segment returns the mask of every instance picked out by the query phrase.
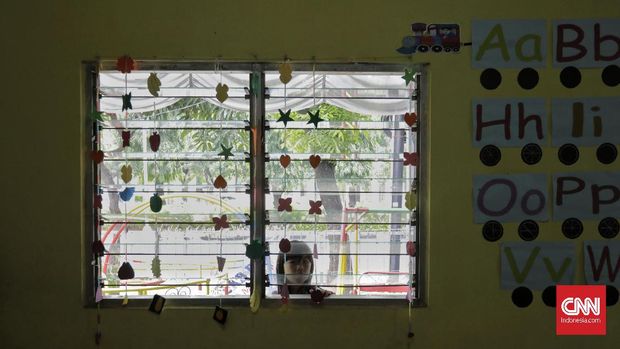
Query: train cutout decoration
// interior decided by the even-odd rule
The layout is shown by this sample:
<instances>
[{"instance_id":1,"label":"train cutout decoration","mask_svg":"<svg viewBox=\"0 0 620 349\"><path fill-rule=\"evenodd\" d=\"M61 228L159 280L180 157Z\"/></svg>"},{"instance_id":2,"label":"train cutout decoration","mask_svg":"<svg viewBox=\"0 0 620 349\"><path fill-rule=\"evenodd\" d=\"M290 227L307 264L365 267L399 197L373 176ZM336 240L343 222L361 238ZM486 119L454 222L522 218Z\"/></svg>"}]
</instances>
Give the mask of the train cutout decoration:
<instances>
[{"instance_id":1,"label":"train cutout decoration","mask_svg":"<svg viewBox=\"0 0 620 349\"><path fill-rule=\"evenodd\" d=\"M431 51L436 53L443 52L449 52L458 53L461 47L460 36L460 29L458 24L440 24L412 23L411 28L413 35L405 36L402 40L402 47L395 50L402 54L409 55L418 52L426 52Z\"/></svg>"}]
</instances>

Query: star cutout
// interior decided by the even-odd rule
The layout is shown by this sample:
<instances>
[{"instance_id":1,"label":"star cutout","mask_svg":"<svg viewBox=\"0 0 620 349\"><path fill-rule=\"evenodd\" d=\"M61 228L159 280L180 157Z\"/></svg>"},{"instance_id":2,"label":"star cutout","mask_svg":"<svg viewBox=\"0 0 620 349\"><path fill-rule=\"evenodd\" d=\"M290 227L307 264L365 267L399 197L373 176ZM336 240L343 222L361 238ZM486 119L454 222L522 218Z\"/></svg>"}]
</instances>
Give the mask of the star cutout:
<instances>
[{"instance_id":1,"label":"star cutout","mask_svg":"<svg viewBox=\"0 0 620 349\"><path fill-rule=\"evenodd\" d=\"M287 126L287 122L292 121L294 121L295 120L290 117L291 110L289 109L288 111L284 112L280 109L279 108L280 118L275 122L283 122L285 127Z\"/></svg>"},{"instance_id":2,"label":"star cutout","mask_svg":"<svg viewBox=\"0 0 620 349\"><path fill-rule=\"evenodd\" d=\"M123 95L122 96L122 111L129 110L127 109L132 109L131 98L131 91L130 93Z\"/></svg>"},{"instance_id":3,"label":"star cutout","mask_svg":"<svg viewBox=\"0 0 620 349\"><path fill-rule=\"evenodd\" d=\"M319 117L319 110L317 110L316 113L313 114L312 112L308 111L309 116L310 114L310 120L306 123L308 124L313 123L316 129L318 127L318 123L325 120Z\"/></svg>"},{"instance_id":4,"label":"star cutout","mask_svg":"<svg viewBox=\"0 0 620 349\"><path fill-rule=\"evenodd\" d=\"M217 154L220 156L224 156L225 160L228 160L228 156L233 157L235 156L231 153L232 147L226 148L222 143L221 145L222 151L219 153Z\"/></svg>"},{"instance_id":5,"label":"star cutout","mask_svg":"<svg viewBox=\"0 0 620 349\"><path fill-rule=\"evenodd\" d=\"M407 87L410 83L412 81L415 79L414 75L414 71L412 70L405 69L405 73L401 78L405 80L406 85Z\"/></svg>"}]
</instances>

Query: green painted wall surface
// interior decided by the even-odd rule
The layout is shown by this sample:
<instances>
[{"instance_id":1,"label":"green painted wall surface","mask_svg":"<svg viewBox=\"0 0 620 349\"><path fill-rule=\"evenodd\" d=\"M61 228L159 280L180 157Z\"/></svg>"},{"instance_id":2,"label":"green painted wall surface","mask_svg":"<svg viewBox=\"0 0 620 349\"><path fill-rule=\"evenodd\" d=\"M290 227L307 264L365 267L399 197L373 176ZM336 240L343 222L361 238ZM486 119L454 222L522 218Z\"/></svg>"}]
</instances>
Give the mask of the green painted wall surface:
<instances>
[{"instance_id":1,"label":"green painted wall surface","mask_svg":"<svg viewBox=\"0 0 620 349\"><path fill-rule=\"evenodd\" d=\"M81 62L99 57L111 59L127 53L138 59L210 59L218 56L230 60L272 60L282 58L348 61L408 62L394 51L414 21L461 24L463 41L471 41L471 19L493 19L620 18L620 7L616 0L590 2L570 0L502 2L486 0L464 1L286 1L200 1L196 0L108 1L3 1L0 7L0 27L3 125L0 139L2 191L0 230L0 344L4 348L94 348L96 312L82 307L82 272L84 189L82 169L87 150L82 147L85 118L82 114L83 80ZM301 348L617 348L620 344L620 307L609 308L607 337L555 337L555 310L544 306L537 291L532 306L521 310L512 305L509 292L499 290L499 248L482 240L479 226L472 223L471 175L477 173L526 172L551 173L565 170L555 158L555 148L546 148L542 163L530 168L520 162L518 149L505 149L502 167L495 169L483 168L471 143L470 103L473 97L500 96L617 96L620 87L610 88L600 84L600 69L583 70L583 82L576 90L565 90L558 81L558 69L540 69L541 84L532 91L522 92L516 82L517 69L502 69L505 83L495 92L486 91L478 84L479 71L471 68L470 47L458 55L415 55L414 62L430 62L430 207L428 307L414 310L415 339L407 339L407 306L376 306L358 307L328 304L321 307L294 306L285 314L276 307L264 307L255 315L246 307L233 307L226 329L215 325L208 309L166 309L160 317L139 309L107 309L102 312L103 348L268 348L289 344ZM593 148L586 148L574 170L620 170L618 163L606 167L596 162ZM558 240L560 222L542 223L542 240ZM595 221L586 221L583 239L599 239ZM517 241L516 224L506 224L505 241Z\"/></svg>"}]
</instances>

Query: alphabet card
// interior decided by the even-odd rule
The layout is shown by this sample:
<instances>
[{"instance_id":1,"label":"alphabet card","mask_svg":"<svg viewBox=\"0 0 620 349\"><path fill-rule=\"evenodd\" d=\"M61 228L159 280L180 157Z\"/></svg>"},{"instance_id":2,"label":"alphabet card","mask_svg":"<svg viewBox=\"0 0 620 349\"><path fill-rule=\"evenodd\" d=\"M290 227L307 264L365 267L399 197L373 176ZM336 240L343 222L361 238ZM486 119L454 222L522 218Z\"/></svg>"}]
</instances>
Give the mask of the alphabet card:
<instances>
[{"instance_id":1,"label":"alphabet card","mask_svg":"<svg viewBox=\"0 0 620 349\"><path fill-rule=\"evenodd\" d=\"M592 241L584 241L584 269L586 282L589 284L600 284L613 285L617 288L620 287L620 241L606 240L594 240Z\"/></svg>"},{"instance_id":2,"label":"alphabet card","mask_svg":"<svg viewBox=\"0 0 620 349\"><path fill-rule=\"evenodd\" d=\"M559 220L573 217L577 217L582 219L591 218L618 217L620 210L620 173L590 172L582 172L578 173L557 173L553 175L553 191L554 195L553 214L555 220Z\"/></svg>"},{"instance_id":3,"label":"alphabet card","mask_svg":"<svg viewBox=\"0 0 620 349\"><path fill-rule=\"evenodd\" d=\"M555 20L552 22L554 47L553 54L553 67L571 66L585 68L589 68L602 67L620 62L620 19L573 19L571 20Z\"/></svg>"},{"instance_id":4,"label":"alphabet card","mask_svg":"<svg viewBox=\"0 0 620 349\"><path fill-rule=\"evenodd\" d=\"M501 68L542 67L546 66L547 38L546 20L473 20L472 25L472 67L477 68L486 68L490 67Z\"/></svg>"},{"instance_id":5,"label":"alphabet card","mask_svg":"<svg viewBox=\"0 0 620 349\"><path fill-rule=\"evenodd\" d=\"M620 97L583 97L579 98L552 98L552 142L553 146L559 146L568 143L585 146L597 146L604 142L615 144L620 144Z\"/></svg>"},{"instance_id":6,"label":"alphabet card","mask_svg":"<svg viewBox=\"0 0 620 349\"><path fill-rule=\"evenodd\" d=\"M501 268L501 274L500 281L502 289L513 289L520 286L524 286L534 290L541 290L549 286L557 284L574 284L576 257L575 244L571 242L507 242L500 244Z\"/></svg>"}]
</instances>

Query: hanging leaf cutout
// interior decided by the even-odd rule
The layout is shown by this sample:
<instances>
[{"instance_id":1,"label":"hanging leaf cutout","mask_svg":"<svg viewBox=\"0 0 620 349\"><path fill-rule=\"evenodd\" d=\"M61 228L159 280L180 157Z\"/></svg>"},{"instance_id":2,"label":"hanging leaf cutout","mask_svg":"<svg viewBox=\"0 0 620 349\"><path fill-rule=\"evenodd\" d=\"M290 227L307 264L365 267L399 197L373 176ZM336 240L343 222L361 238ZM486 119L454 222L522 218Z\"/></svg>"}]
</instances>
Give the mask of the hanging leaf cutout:
<instances>
[{"instance_id":1,"label":"hanging leaf cutout","mask_svg":"<svg viewBox=\"0 0 620 349\"><path fill-rule=\"evenodd\" d=\"M92 151L91 154L91 159L97 164L101 163L103 161L104 157L104 152L100 150L96 151Z\"/></svg>"},{"instance_id":2,"label":"hanging leaf cutout","mask_svg":"<svg viewBox=\"0 0 620 349\"><path fill-rule=\"evenodd\" d=\"M292 205L291 207L292 199L293 198L279 198L278 210L279 212L284 211L291 212L292 210Z\"/></svg>"},{"instance_id":3,"label":"hanging leaf cutout","mask_svg":"<svg viewBox=\"0 0 620 349\"><path fill-rule=\"evenodd\" d=\"M117 60L116 67L120 72L127 74L132 72L131 71L136 69L137 65L135 61L130 56L126 55L121 57L120 56Z\"/></svg>"},{"instance_id":4,"label":"hanging leaf cutout","mask_svg":"<svg viewBox=\"0 0 620 349\"><path fill-rule=\"evenodd\" d=\"M316 169L319 165L321 161L321 157L318 155L312 155L309 157L309 161L312 167Z\"/></svg>"},{"instance_id":5,"label":"hanging leaf cutout","mask_svg":"<svg viewBox=\"0 0 620 349\"><path fill-rule=\"evenodd\" d=\"M216 87L216 97L218 101L222 103L228 99L228 95L229 87L225 84L218 83L218 85Z\"/></svg>"},{"instance_id":6,"label":"hanging leaf cutout","mask_svg":"<svg viewBox=\"0 0 620 349\"><path fill-rule=\"evenodd\" d=\"M222 272L224 268L226 260L226 258L219 256L217 256L217 260L218 270L220 272Z\"/></svg>"},{"instance_id":7,"label":"hanging leaf cutout","mask_svg":"<svg viewBox=\"0 0 620 349\"><path fill-rule=\"evenodd\" d=\"M160 136L157 131L156 131L152 133L152 134L149 138L150 147L153 152L157 152L159 148L160 144Z\"/></svg>"},{"instance_id":8,"label":"hanging leaf cutout","mask_svg":"<svg viewBox=\"0 0 620 349\"><path fill-rule=\"evenodd\" d=\"M127 147L131 145L130 144L131 132L128 130L123 130L121 135L122 137L123 147Z\"/></svg>"},{"instance_id":9,"label":"hanging leaf cutout","mask_svg":"<svg viewBox=\"0 0 620 349\"><path fill-rule=\"evenodd\" d=\"M129 262L123 262L121 266L118 271L118 275L119 279L124 280L133 279L135 276L134 270Z\"/></svg>"},{"instance_id":10,"label":"hanging leaf cutout","mask_svg":"<svg viewBox=\"0 0 620 349\"><path fill-rule=\"evenodd\" d=\"M157 213L161 211L163 205L163 201L161 197L160 197L158 193L154 193L150 199L150 207L153 212Z\"/></svg>"},{"instance_id":11,"label":"hanging leaf cutout","mask_svg":"<svg viewBox=\"0 0 620 349\"><path fill-rule=\"evenodd\" d=\"M131 181L132 177L132 169L131 165L123 165L121 168L121 178L125 183L129 183Z\"/></svg>"},{"instance_id":12,"label":"hanging leaf cutout","mask_svg":"<svg viewBox=\"0 0 620 349\"><path fill-rule=\"evenodd\" d=\"M281 294L281 300L283 304L288 304L289 297L289 293L288 286L285 281L285 283L281 286L280 296Z\"/></svg>"},{"instance_id":13,"label":"hanging leaf cutout","mask_svg":"<svg viewBox=\"0 0 620 349\"><path fill-rule=\"evenodd\" d=\"M279 248L282 253L288 253L291 249L291 242L286 238L284 238L280 240L279 244Z\"/></svg>"},{"instance_id":14,"label":"hanging leaf cutout","mask_svg":"<svg viewBox=\"0 0 620 349\"><path fill-rule=\"evenodd\" d=\"M218 189L223 189L227 187L227 183L223 176L219 175L218 176L214 182L214 187Z\"/></svg>"},{"instance_id":15,"label":"hanging leaf cutout","mask_svg":"<svg viewBox=\"0 0 620 349\"><path fill-rule=\"evenodd\" d=\"M130 200L132 197L134 193L135 189L134 187L126 187L123 191L119 193L120 198L124 201L126 202Z\"/></svg>"},{"instance_id":16,"label":"hanging leaf cutout","mask_svg":"<svg viewBox=\"0 0 620 349\"><path fill-rule=\"evenodd\" d=\"M290 63L286 62L279 65L280 80L283 84L287 84L292 78L292 67Z\"/></svg>"},{"instance_id":17,"label":"hanging leaf cutout","mask_svg":"<svg viewBox=\"0 0 620 349\"><path fill-rule=\"evenodd\" d=\"M161 84L161 82L156 73L150 73L150 74L147 80L147 87L152 96L158 97L159 95L160 88Z\"/></svg>"},{"instance_id":18,"label":"hanging leaf cutout","mask_svg":"<svg viewBox=\"0 0 620 349\"><path fill-rule=\"evenodd\" d=\"M405 207L410 211L414 210L417 206L417 194L414 190L410 190L405 196Z\"/></svg>"},{"instance_id":19,"label":"hanging leaf cutout","mask_svg":"<svg viewBox=\"0 0 620 349\"><path fill-rule=\"evenodd\" d=\"M321 207L322 203L322 201L317 201L309 200L310 209L309 209L308 213L310 214L314 214L321 215L322 213Z\"/></svg>"},{"instance_id":20,"label":"hanging leaf cutout","mask_svg":"<svg viewBox=\"0 0 620 349\"><path fill-rule=\"evenodd\" d=\"M214 229L217 231L225 228L229 228L229 224L227 221L227 215L223 215L220 217L212 217L212 220L215 225Z\"/></svg>"},{"instance_id":21,"label":"hanging leaf cutout","mask_svg":"<svg viewBox=\"0 0 620 349\"><path fill-rule=\"evenodd\" d=\"M279 159L280 163L283 168L287 168L290 165L291 159L289 155L281 155Z\"/></svg>"}]
</instances>

